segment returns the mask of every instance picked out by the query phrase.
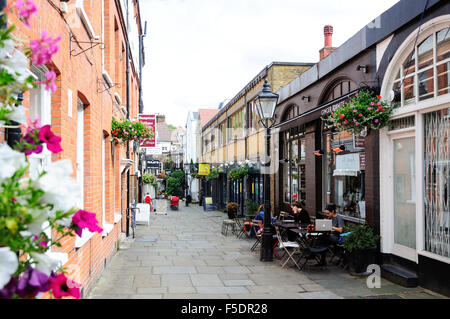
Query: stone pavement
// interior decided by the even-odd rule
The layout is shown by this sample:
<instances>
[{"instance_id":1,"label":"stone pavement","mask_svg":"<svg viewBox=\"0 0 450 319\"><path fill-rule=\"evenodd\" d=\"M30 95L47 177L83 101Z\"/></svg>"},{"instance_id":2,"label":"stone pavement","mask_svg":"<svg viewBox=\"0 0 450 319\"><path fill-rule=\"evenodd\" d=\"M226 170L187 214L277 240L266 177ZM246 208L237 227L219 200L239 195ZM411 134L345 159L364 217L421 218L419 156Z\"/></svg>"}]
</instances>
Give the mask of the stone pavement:
<instances>
[{"instance_id":1,"label":"stone pavement","mask_svg":"<svg viewBox=\"0 0 450 319\"><path fill-rule=\"evenodd\" d=\"M381 278L381 288L368 289L366 283L366 279L352 276L340 268L330 265L324 270L310 266L301 271L295 268L281 268L277 259L270 263L259 262L259 249L251 253L250 248L255 240L245 239L238 239L232 234L225 236L221 234L222 221L228 218L226 214L216 211L205 212L196 203L186 208L181 201L179 211L168 211L168 215L157 215L152 213L150 225L137 225L136 238L121 242L119 251L112 259L87 297L97 299L199 299L260 299L309 299L376 298L443 298L422 288L404 288Z\"/></svg>"}]
</instances>

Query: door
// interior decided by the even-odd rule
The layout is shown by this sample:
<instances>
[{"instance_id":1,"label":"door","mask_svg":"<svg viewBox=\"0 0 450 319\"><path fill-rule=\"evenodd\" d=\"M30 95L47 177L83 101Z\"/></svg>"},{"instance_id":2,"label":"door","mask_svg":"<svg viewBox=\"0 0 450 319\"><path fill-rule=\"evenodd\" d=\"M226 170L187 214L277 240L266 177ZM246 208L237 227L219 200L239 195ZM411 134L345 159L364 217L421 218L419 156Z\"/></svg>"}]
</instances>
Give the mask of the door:
<instances>
[{"instance_id":1,"label":"door","mask_svg":"<svg viewBox=\"0 0 450 319\"><path fill-rule=\"evenodd\" d=\"M392 220L392 234L391 238L392 242L393 253L404 258L415 261L417 260L416 243L416 167L415 159L416 157L415 148L415 136L402 135L392 138L391 148L393 153L392 182L392 199L393 211Z\"/></svg>"}]
</instances>

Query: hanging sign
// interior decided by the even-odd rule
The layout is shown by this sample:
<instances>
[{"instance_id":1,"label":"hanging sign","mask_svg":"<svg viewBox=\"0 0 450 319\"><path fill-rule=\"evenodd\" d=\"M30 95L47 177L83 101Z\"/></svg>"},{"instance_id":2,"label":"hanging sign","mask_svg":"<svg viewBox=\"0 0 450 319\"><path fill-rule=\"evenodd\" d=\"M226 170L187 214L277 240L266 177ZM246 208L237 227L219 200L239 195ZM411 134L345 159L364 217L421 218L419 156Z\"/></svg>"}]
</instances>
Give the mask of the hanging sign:
<instances>
[{"instance_id":1,"label":"hanging sign","mask_svg":"<svg viewBox=\"0 0 450 319\"><path fill-rule=\"evenodd\" d=\"M138 116L139 121L145 124L147 128L151 128L154 133L156 132L156 115L140 114L139 113L139 118ZM140 146L146 148L152 148L156 146L156 135L150 139L145 140Z\"/></svg>"}]
</instances>

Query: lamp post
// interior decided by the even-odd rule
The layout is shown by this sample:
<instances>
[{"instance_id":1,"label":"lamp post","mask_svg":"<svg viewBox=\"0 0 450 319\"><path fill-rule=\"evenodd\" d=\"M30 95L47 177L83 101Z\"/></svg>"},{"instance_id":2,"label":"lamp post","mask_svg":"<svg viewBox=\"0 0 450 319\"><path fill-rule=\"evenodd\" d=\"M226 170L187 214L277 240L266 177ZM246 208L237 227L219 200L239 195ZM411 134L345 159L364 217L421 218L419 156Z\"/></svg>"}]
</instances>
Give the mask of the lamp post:
<instances>
[{"instance_id":1,"label":"lamp post","mask_svg":"<svg viewBox=\"0 0 450 319\"><path fill-rule=\"evenodd\" d=\"M261 248L260 261L273 261L272 240L273 236L271 226L270 228L271 220L270 193L270 130L274 123L274 114L278 99L278 94L273 93L266 78L262 91L258 96L256 100L258 113L259 113L261 123L266 129L266 152L267 160L263 165L265 166L264 185L264 223Z\"/></svg>"}]
</instances>

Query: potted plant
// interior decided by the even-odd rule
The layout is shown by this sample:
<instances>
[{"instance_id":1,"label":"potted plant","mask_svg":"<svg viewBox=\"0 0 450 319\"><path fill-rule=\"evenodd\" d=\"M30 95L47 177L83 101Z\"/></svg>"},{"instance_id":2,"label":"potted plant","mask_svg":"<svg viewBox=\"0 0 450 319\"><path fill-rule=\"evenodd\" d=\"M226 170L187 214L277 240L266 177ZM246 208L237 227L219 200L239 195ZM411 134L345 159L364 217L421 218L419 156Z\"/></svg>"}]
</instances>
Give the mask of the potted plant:
<instances>
[{"instance_id":1,"label":"potted plant","mask_svg":"<svg viewBox=\"0 0 450 319\"><path fill-rule=\"evenodd\" d=\"M350 233L345 238L343 244L344 248L348 253L350 268L356 273L364 273L366 270L368 265L375 263L375 259L377 248L377 241L381 238L377 235L374 235L370 226L366 225L345 226L344 231Z\"/></svg>"},{"instance_id":2,"label":"potted plant","mask_svg":"<svg viewBox=\"0 0 450 319\"><path fill-rule=\"evenodd\" d=\"M122 141L122 143L126 141L131 141L144 142L145 140L153 138L155 135L152 128L148 128L144 123L138 121L134 122L127 119L120 121L116 120L113 116L111 130L111 140L117 139Z\"/></svg>"},{"instance_id":3,"label":"potted plant","mask_svg":"<svg viewBox=\"0 0 450 319\"><path fill-rule=\"evenodd\" d=\"M239 207L237 203L233 202L229 202L226 207L227 208L227 212L229 219L234 219L236 217L238 208Z\"/></svg>"},{"instance_id":4,"label":"potted plant","mask_svg":"<svg viewBox=\"0 0 450 319\"><path fill-rule=\"evenodd\" d=\"M246 215L252 217L254 217L257 213L257 211L259 207L258 203L255 202L251 200L248 200L247 202L247 206Z\"/></svg>"},{"instance_id":5,"label":"potted plant","mask_svg":"<svg viewBox=\"0 0 450 319\"><path fill-rule=\"evenodd\" d=\"M334 111L328 118L324 119L328 127L334 127L339 131L347 131L352 132L356 135L360 135L362 131L365 131L371 128L374 129L379 129L385 127L388 123L393 110L386 102L381 100L381 96L375 96L371 91L361 90L348 102Z\"/></svg>"}]
</instances>

